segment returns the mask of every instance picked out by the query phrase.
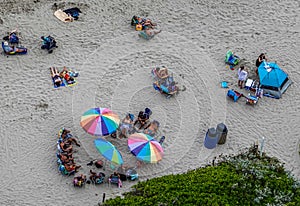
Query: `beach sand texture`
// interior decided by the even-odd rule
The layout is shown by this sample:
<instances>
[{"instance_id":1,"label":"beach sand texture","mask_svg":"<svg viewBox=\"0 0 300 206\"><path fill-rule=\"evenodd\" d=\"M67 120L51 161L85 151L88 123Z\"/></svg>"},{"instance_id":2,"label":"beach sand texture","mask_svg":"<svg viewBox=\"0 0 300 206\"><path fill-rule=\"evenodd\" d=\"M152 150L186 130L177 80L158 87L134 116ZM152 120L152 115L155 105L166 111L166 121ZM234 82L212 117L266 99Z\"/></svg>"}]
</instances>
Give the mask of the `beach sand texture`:
<instances>
[{"instance_id":1,"label":"beach sand texture","mask_svg":"<svg viewBox=\"0 0 300 206\"><path fill-rule=\"evenodd\" d=\"M91 184L79 189L72 186L72 177L62 176L58 171L55 157L57 134L61 127L69 128L83 146L75 148L75 162L83 167L78 172L88 174L90 168L85 165L93 159L103 159L92 144L95 138L87 133L79 126L81 115L91 107L107 107L118 113L121 119L129 112L136 114L148 106L153 112L151 119L158 120L161 124L158 136L165 135L164 149L165 153L163 160L157 164L147 164L138 169L140 180L175 173L180 173L203 166L220 154L234 154L249 146L264 136L267 155L278 157L296 177L300 179L299 140L300 100L299 89L300 71L299 73L300 35L299 2L291 0L287 1L271 0L250 2L246 0L236 1L225 0L221 1L186 1L131 1L99 1L95 0L69 1L36 0L36 1L0 0L0 27L1 35L5 36L8 31L18 28L22 35L21 44L29 49L28 54L23 56L0 56L1 67L0 72L1 85L0 100L0 170L1 176L0 205L95 205L102 200L102 193L106 192L106 198L114 197L128 190L135 182L124 182L122 189L106 184L95 186ZM269 59L278 63L289 75L293 83L280 100L264 97L254 106L245 105L245 98L235 103L226 97L226 89L220 88L220 81L229 81L230 88L237 89L237 71L228 69L224 63L225 53L230 49L244 59L252 74L255 60L261 52L266 52ZM169 100L152 88L151 67L166 65L180 86L184 85L187 89ZM68 66L79 72L78 84L72 87L53 89L49 71L50 66ZM133 15L148 17L157 23L162 32L149 41L139 38L137 33L130 25L130 20ZM204 137L207 129L214 126L223 121L229 130L226 143L210 151L203 146ZM53 14L56 9L65 9L78 6L82 11L78 21L66 23L59 21ZM107 137L121 152L126 165L134 166L136 158L128 153L126 138L120 140ZM56 38L58 47L51 55L40 49L41 43L40 36L50 35ZM106 162L105 174L110 175L109 162Z\"/></svg>"}]
</instances>

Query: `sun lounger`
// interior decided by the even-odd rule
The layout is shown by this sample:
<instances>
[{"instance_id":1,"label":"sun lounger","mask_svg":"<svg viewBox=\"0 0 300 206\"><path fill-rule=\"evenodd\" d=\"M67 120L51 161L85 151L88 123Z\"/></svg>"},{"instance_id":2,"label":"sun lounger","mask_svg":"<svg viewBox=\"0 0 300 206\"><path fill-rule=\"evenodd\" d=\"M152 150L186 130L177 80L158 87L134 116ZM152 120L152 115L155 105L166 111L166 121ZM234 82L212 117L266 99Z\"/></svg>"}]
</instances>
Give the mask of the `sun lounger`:
<instances>
[{"instance_id":1,"label":"sun lounger","mask_svg":"<svg viewBox=\"0 0 300 206\"><path fill-rule=\"evenodd\" d=\"M238 92L234 90L228 90L227 95L229 98L233 99L234 102L238 102L237 101L240 97L245 96L243 94Z\"/></svg>"},{"instance_id":2,"label":"sun lounger","mask_svg":"<svg viewBox=\"0 0 300 206\"><path fill-rule=\"evenodd\" d=\"M252 105L258 104L257 103L259 98L255 96L249 94L246 98L246 103Z\"/></svg>"}]
</instances>

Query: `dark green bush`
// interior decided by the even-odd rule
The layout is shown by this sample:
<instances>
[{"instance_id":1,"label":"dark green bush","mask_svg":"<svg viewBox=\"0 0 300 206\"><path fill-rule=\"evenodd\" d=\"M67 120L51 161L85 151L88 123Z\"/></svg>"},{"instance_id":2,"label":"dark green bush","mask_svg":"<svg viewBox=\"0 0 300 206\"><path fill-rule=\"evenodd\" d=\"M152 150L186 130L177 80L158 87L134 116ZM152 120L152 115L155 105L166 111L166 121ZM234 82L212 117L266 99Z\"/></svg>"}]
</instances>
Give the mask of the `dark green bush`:
<instances>
[{"instance_id":1,"label":"dark green bush","mask_svg":"<svg viewBox=\"0 0 300 206\"><path fill-rule=\"evenodd\" d=\"M256 145L245 152L236 156L230 156L220 157L220 162L214 166L208 166L191 171L184 174L169 175L158 178L154 178L143 182L139 182L137 185L133 186L133 190L124 194L124 198L118 197L114 199L110 199L105 202L105 205L152 205L210 205L221 206L241 205L245 206L250 205L285 205L293 206L300 205L300 184L290 174L284 170L284 166L275 158L268 157L264 154L260 158Z\"/></svg>"}]
</instances>

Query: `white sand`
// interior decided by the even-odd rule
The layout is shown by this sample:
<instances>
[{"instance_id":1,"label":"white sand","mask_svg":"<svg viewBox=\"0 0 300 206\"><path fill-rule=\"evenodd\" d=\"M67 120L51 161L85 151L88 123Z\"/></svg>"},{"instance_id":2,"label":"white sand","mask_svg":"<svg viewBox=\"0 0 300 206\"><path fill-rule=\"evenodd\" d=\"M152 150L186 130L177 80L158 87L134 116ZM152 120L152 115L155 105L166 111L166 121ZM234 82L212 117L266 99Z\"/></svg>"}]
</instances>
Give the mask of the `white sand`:
<instances>
[{"instance_id":1,"label":"white sand","mask_svg":"<svg viewBox=\"0 0 300 206\"><path fill-rule=\"evenodd\" d=\"M220 154L236 153L252 144L261 137L266 137L265 150L269 155L279 158L296 177L300 177L298 146L300 129L299 124L300 97L299 92L299 47L299 2L291 0L287 1L234 1L227 0L214 2L206 0L200 1L125 1L91 1L85 0L72 3L69 0L63 9L78 6L83 12L78 21L71 23L62 23L54 17L52 6L56 1L12 1L0 0L0 25L1 35L17 27L22 33L23 38L22 43L30 50L27 56L0 56L1 99L0 108L1 121L0 156L1 172L0 205L95 205L102 200L103 191L108 199L129 190L133 183L125 182L122 189L106 184L97 186L89 185L80 189L72 187L72 177L62 176L58 171L55 157L57 134L60 127L69 128L80 140L82 147L76 148L75 161L83 166L79 173L88 174L89 169L86 165L91 159L104 159L96 151L93 144L94 137L85 133L79 124L82 113L92 107L107 107L117 112L122 119L128 111L136 114L147 106L153 110L152 118L161 122L160 135L166 135L164 159L158 164L145 165L139 170L140 180L173 173L180 173L204 165ZM244 98L235 103L226 98L226 90L220 88L219 82L223 80L229 81L231 88L237 88L237 72L229 70L224 63L224 55L229 48L253 64L260 52L266 52L269 59L274 60L287 71L294 83L279 100L264 97L254 107L245 104ZM181 86L185 85L187 89L174 98L166 99L152 88L151 68L163 65L168 66ZM79 83L74 87L53 89L49 73L49 66L69 66L80 72ZM130 20L133 15L147 16L155 20L163 31L150 41L139 39L136 31L130 27ZM229 130L227 142L211 150L205 149L203 143L206 130L220 122L224 122ZM56 38L59 47L50 55L40 49L41 43L40 36L52 34ZM108 138L122 152L126 165L133 165L136 159L127 152L126 139L119 140ZM106 174L110 175L111 171L107 162Z\"/></svg>"}]
</instances>

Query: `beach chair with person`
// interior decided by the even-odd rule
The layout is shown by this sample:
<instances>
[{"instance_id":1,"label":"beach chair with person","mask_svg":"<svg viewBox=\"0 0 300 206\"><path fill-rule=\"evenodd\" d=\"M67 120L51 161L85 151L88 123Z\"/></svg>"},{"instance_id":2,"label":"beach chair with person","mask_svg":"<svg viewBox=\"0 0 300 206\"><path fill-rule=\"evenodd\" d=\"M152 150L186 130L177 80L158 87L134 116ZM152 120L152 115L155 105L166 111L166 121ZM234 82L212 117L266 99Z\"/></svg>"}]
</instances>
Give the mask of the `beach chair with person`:
<instances>
[{"instance_id":1,"label":"beach chair with person","mask_svg":"<svg viewBox=\"0 0 300 206\"><path fill-rule=\"evenodd\" d=\"M149 121L149 119L152 113L151 109L147 108L146 107L144 111L140 111L137 118L134 123L133 125L136 126L134 125L138 124L140 125L139 129L136 130L138 130L142 129Z\"/></svg>"},{"instance_id":2,"label":"beach chair with person","mask_svg":"<svg viewBox=\"0 0 300 206\"><path fill-rule=\"evenodd\" d=\"M87 180L85 175L81 174L80 175L73 178L73 186L76 187L80 187L84 186Z\"/></svg>"},{"instance_id":3,"label":"beach chair with person","mask_svg":"<svg viewBox=\"0 0 300 206\"><path fill-rule=\"evenodd\" d=\"M158 121L154 120L152 122L145 127L144 132L144 133L149 135L153 137L157 134L160 124Z\"/></svg>"},{"instance_id":4,"label":"beach chair with person","mask_svg":"<svg viewBox=\"0 0 300 206\"><path fill-rule=\"evenodd\" d=\"M90 170L90 174L91 174L89 178L92 183L97 184L102 184L104 182L105 174L101 172L100 171L97 175L97 173L92 171L93 170Z\"/></svg>"},{"instance_id":5,"label":"beach chair with person","mask_svg":"<svg viewBox=\"0 0 300 206\"><path fill-rule=\"evenodd\" d=\"M155 68L151 70L151 73L154 78L154 79L158 80L162 80L168 77L169 77L168 69L164 66L162 68L158 67Z\"/></svg>"},{"instance_id":6,"label":"beach chair with person","mask_svg":"<svg viewBox=\"0 0 300 206\"><path fill-rule=\"evenodd\" d=\"M109 183L110 185L113 184L117 184L119 188L122 187L122 182L120 178L120 175L116 172L114 172L114 173L110 175L109 179Z\"/></svg>"},{"instance_id":7,"label":"beach chair with person","mask_svg":"<svg viewBox=\"0 0 300 206\"><path fill-rule=\"evenodd\" d=\"M169 97L173 96L179 92L179 87L177 86L177 82L175 82L172 76L168 76L168 77L162 80L155 81L153 84L154 89L158 91L162 94L165 94L167 98L171 98Z\"/></svg>"},{"instance_id":8,"label":"beach chair with person","mask_svg":"<svg viewBox=\"0 0 300 206\"><path fill-rule=\"evenodd\" d=\"M120 138L126 138L131 134L132 134L136 131L133 124L134 119L134 115L130 113L129 112L121 122L116 132L112 133L110 137L117 138L117 135Z\"/></svg>"}]
</instances>

